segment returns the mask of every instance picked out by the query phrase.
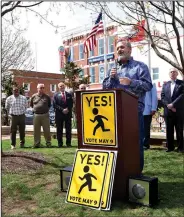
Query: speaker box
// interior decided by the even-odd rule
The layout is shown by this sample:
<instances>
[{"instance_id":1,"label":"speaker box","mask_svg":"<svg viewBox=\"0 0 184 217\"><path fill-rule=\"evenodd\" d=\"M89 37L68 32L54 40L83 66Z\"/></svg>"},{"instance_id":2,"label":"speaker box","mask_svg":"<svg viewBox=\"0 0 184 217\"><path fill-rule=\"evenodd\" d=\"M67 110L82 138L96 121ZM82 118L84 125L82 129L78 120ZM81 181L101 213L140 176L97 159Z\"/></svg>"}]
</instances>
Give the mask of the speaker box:
<instances>
[{"instance_id":1,"label":"speaker box","mask_svg":"<svg viewBox=\"0 0 184 217\"><path fill-rule=\"evenodd\" d=\"M66 167L60 170L60 175L61 187L61 191L67 191L70 180L71 174L73 167L71 166L67 166L69 167Z\"/></svg>"},{"instance_id":2,"label":"speaker box","mask_svg":"<svg viewBox=\"0 0 184 217\"><path fill-rule=\"evenodd\" d=\"M131 176L128 181L128 185L129 191L128 189L129 195L129 201L132 202L133 202L147 206L152 206L157 204L158 202L158 178L152 178L145 176Z\"/></svg>"}]
</instances>

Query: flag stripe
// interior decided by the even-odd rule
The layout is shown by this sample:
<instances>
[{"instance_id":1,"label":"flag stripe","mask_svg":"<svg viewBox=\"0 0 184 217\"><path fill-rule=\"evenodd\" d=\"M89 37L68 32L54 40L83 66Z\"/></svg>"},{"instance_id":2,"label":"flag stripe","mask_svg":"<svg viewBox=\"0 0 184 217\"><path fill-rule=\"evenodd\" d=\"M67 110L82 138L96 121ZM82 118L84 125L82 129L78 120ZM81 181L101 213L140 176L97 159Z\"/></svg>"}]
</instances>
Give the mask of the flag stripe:
<instances>
[{"instance_id":1,"label":"flag stripe","mask_svg":"<svg viewBox=\"0 0 184 217\"><path fill-rule=\"evenodd\" d=\"M104 28L102 18L102 11L98 16L97 21L96 19L95 25L92 29L90 33L84 43L84 52L86 53L92 50L94 50L94 48L96 45L96 35L101 32L103 32Z\"/></svg>"}]
</instances>

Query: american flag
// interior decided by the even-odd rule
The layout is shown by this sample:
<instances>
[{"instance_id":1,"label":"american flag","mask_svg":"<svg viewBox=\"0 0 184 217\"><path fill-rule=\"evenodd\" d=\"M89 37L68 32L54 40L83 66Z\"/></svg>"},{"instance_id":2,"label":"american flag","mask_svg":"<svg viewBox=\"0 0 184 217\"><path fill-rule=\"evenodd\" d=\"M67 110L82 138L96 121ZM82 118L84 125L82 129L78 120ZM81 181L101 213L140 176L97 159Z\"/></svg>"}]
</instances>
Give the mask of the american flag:
<instances>
[{"instance_id":1,"label":"american flag","mask_svg":"<svg viewBox=\"0 0 184 217\"><path fill-rule=\"evenodd\" d=\"M96 45L96 35L104 30L102 18L102 12L99 13L101 14L99 14L97 19L95 23L95 25L92 29L91 33L88 36L84 43L84 53L86 53L92 50L93 50Z\"/></svg>"}]
</instances>

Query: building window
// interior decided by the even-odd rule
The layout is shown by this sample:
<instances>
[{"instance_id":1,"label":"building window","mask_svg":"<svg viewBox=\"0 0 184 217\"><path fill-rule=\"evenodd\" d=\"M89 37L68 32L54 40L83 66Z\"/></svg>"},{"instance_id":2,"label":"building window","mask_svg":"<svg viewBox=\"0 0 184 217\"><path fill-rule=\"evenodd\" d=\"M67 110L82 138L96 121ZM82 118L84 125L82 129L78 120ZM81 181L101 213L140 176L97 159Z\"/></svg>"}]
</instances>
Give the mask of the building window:
<instances>
[{"instance_id":1,"label":"building window","mask_svg":"<svg viewBox=\"0 0 184 217\"><path fill-rule=\"evenodd\" d=\"M79 60L84 59L84 45L83 44L79 44Z\"/></svg>"},{"instance_id":2,"label":"building window","mask_svg":"<svg viewBox=\"0 0 184 217\"><path fill-rule=\"evenodd\" d=\"M155 80L159 79L159 68L152 68L153 76L153 80Z\"/></svg>"},{"instance_id":3,"label":"building window","mask_svg":"<svg viewBox=\"0 0 184 217\"><path fill-rule=\"evenodd\" d=\"M56 92L56 84L50 84L50 91L52 92Z\"/></svg>"},{"instance_id":4,"label":"building window","mask_svg":"<svg viewBox=\"0 0 184 217\"><path fill-rule=\"evenodd\" d=\"M95 56L94 55L94 50L90 50L92 51L89 51L89 57Z\"/></svg>"},{"instance_id":5,"label":"building window","mask_svg":"<svg viewBox=\"0 0 184 217\"><path fill-rule=\"evenodd\" d=\"M108 70L114 68L115 66L115 62L110 62L108 65Z\"/></svg>"},{"instance_id":6,"label":"building window","mask_svg":"<svg viewBox=\"0 0 184 217\"><path fill-rule=\"evenodd\" d=\"M104 40L102 37L100 40L99 38L98 45L98 55L103 55L104 53Z\"/></svg>"},{"instance_id":7,"label":"building window","mask_svg":"<svg viewBox=\"0 0 184 217\"><path fill-rule=\"evenodd\" d=\"M109 36L108 39L108 53L113 53L114 51L114 36Z\"/></svg>"},{"instance_id":8,"label":"building window","mask_svg":"<svg viewBox=\"0 0 184 217\"><path fill-rule=\"evenodd\" d=\"M104 72L104 65L99 65L99 83L102 83L105 77Z\"/></svg>"},{"instance_id":9,"label":"building window","mask_svg":"<svg viewBox=\"0 0 184 217\"><path fill-rule=\"evenodd\" d=\"M89 68L90 74L90 81L91 83L95 83L95 67L91 67Z\"/></svg>"},{"instance_id":10,"label":"building window","mask_svg":"<svg viewBox=\"0 0 184 217\"><path fill-rule=\"evenodd\" d=\"M30 83L23 83L24 91L30 91Z\"/></svg>"},{"instance_id":11,"label":"building window","mask_svg":"<svg viewBox=\"0 0 184 217\"><path fill-rule=\"evenodd\" d=\"M74 60L74 47L72 45L69 49L68 62L73 62Z\"/></svg>"},{"instance_id":12,"label":"building window","mask_svg":"<svg viewBox=\"0 0 184 217\"><path fill-rule=\"evenodd\" d=\"M82 77L83 79L84 75L84 70L82 69L79 74L79 77Z\"/></svg>"}]
</instances>

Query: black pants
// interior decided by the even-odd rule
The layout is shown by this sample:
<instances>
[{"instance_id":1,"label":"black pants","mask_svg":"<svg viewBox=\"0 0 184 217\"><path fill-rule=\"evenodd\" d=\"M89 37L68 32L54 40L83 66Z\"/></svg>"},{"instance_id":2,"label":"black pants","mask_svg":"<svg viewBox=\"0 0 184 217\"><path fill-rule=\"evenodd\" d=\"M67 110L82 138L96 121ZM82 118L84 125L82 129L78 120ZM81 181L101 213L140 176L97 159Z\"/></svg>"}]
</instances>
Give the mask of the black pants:
<instances>
[{"instance_id":1,"label":"black pants","mask_svg":"<svg viewBox=\"0 0 184 217\"><path fill-rule=\"evenodd\" d=\"M182 117L178 116L177 115L176 113L172 113L172 114L165 117L166 125L166 131L167 145L168 149L173 150L174 150L174 127L176 131L177 144L179 150L183 150L184 146L183 145L183 121Z\"/></svg>"},{"instance_id":2,"label":"black pants","mask_svg":"<svg viewBox=\"0 0 184 217\"><path fill-rule=\"evenodd\" d=\"M23 114L24 115L16 116L11 116L11 135L10 133L11 141L11 145L14 146L16 145L16 140L17 126L19 126L20 140L20 145L24 145L25 141L25 115Z\"/></svg>"},{"instance_id":3,"label":"black pants","mask_svg":"<svg viewBox=\"0 0 184 217\"><path fill-rule=\"evenodd\" d=\"M65 122L66 136L66 145L71 145L71 117L57 117L56 120L57 135L58 145L63 145L63 128Z\"/></svg>"},{"instance_id":4,"label":"black pants","mask_svg":"<svg viewBox=\"0 0 184 217\"><path fill-rule=\"evenodd\" d=\"M144 115L144 141L143 145L148 148L150 147L150 132L152 119L152 115Z\"/></svg>"}]
</instances>

